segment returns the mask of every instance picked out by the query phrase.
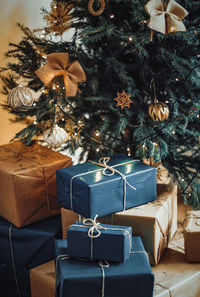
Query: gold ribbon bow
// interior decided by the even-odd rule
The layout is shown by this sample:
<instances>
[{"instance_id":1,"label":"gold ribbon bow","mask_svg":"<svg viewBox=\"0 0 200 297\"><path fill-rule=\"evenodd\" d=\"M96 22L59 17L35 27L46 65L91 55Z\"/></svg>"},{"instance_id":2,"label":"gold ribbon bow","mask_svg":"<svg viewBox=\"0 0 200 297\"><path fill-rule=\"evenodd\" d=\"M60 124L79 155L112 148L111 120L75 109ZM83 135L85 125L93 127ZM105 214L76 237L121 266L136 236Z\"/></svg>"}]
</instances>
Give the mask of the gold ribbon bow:
<instances>
[{"instance_id":1,"label":"gold ribbon bow","mask_svg":"<svg viewBox=\"0 0 200 297\"><path fill-rule=\"evenodd\" d=\"M163 4L161 0L150 0L145 6L146 11L148 12L150 16L150 20L148 26L153 30L160 32L164 34L168 34L172 32L182 31L186 31L186 28L182 21L188 14L187 10L186 10L174 0L169 0L168 4Z\"/></svg>"},{"instance_id":2,"label":"gold ribbon bow","mask_svg":"<svg viewBox=\"0 0 200 297\"><path fill-rule=\"evenodd\" d=\"M78 61L73 61L75 62L70 63L69 58L69 54L67 53L54 53L47 55L47 64L43 66L40 67L35 73L46 86L49 86L51 82L55 77L59 76L63 76L66 91L66 95L72 97L76 96L77 91L78 87L78 83L86 81L86 76L84 71L82 67Z\"/></svg>"}]
</instances>

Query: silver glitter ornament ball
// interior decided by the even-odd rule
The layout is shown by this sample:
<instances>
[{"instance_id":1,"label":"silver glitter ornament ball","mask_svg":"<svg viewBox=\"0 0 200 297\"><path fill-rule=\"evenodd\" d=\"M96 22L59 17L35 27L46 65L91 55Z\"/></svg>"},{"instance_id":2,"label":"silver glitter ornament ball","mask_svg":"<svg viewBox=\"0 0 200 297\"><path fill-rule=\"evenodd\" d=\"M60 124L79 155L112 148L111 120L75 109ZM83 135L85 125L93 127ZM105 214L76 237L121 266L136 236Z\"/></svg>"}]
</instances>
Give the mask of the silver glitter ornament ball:
<instances>
[{"instance_id":1,"label":"silver glitter ornament ball","mask_svg":"<svg viewBox=\"0 0 200 297\"><path fill-rule=\"evenodd\" d=\"M68 136L67 132L62 128L57 125L53 126L55 127L49 129L44 132L43 137L43 138L51 148L58 148L67 140Z\"/></svg>"},{"instance_id":2,"label":"silver glitter ornament ball","mask_svg":"<svg viewBox=\"0 0 200 297\"><path fill-rule=\"evenodd\" d=\"M18 86L12 89L8 95L7 101L8 105L10 105L13 110L16 111L20 112L21 111L26 111L32 107L34 100L30 89L21 85Z\"/></svg>"}]
</instances>

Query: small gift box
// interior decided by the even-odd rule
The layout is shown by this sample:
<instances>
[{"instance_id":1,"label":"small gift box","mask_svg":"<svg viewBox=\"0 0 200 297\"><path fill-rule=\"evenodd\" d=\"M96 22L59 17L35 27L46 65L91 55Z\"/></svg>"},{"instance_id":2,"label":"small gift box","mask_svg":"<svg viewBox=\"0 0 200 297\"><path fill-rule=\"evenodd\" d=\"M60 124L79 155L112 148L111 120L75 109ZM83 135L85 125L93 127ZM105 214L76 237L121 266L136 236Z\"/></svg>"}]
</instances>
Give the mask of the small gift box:
<instances>
[{"instance_id":1,"label":"small gift box","mask_svg":"<svg viewBox=\"0 0 200 297\"><path fill-rule=\"evenodd\" d=\"M125 262L129 256L131 251L132 245L132 227L121 226L105 225L100 225L100 223L96 223L96 217L94 220L90 219L86 219L82 222L76 222L67 230L68 248L68 253L69 257L80 258L84 258L94 260L104 260L120 262Z\"/></svg>"},{"instance_id":2,"label":"small gift box","mask_svg":"<svg viewBox=\"0 0 200 297\"><path fill-rule=\"evenodd\" d=\"M67 248L67 239L63 240L56 240L55 252L56 254L56 282L57 280L56 288L58 297L70 296L77 297L92 297L96 296L101 297L105 296L114 297L132 297L133 295L139 297L152 297L154 277L145 251L141 239L138 237L133 237L133 248L130 256L125 263L119 263L104 261L92 261L80 260L69 258Z\"/></svg>"},{"instance_id":3,"label":"small gift box","mask_svg":"<svg viewBox=\"0 0 200 297\"><path fill-rule=\"evenodd\" d=\"M151 265L156 265L160 260L169 242L172 238L177 228L177 186L172 184L167 185L163 184L158 184L158 196L156 201L150 203L126 210L126 211L117 213L101 218L100 222L104 224L109 224L131 226L133 231L133 235L137 235L141 236L146 252L148 253Z\"/></svg>"},{"instance_id":4,"label":"small gift box","mask_svg":"<svg viewBox=\"0 0 200 297\"><path fill-rule=\"evenodd\" d=\"M0 147L0 191L1 195L0 212L0 216L13 223L17 227L22 227L42 220L60 213L60 207L57 202L56 185L56 170L67 166L71 166L72 164L71 158L65 156L40 145L36 144L29 147L17 142L16 142L1 146Z\"/></svg>"},{"instance_id":5,"label":"small gift box","mask_svg":"<svg viewBox=\"0 0 200 297\"><path fill-rule=\"evenodd\" d=\"M29 272L32 268L54 259L54 255L55 239L61 237L61 223L60 216L55 216L57 217L50 218L42 222L33 224L23 228L17 228L8 222L1 218L0 219L0 296L5 297L26 297L31 295L30 288L30 277Z\"/></svg>"},{"instance_id":6,"label":"small gift box","mask_svg":"<svg viewBox=\"0 0 200 297\"><path fill-rule=\"evenodd\" d=\"M31 297L55 297L56 286L55 275L55 265L53 260L34 268L30 270L31 293Z\"/></svg>"},{"instance_id":7,"label":"small gift box","mask_svg":"<svg viewBox=\"0 0 200 297\"><path fill-rule=\"evenodd\" d=\"M156 198L156 169L143 163L138 160L134 160L124 155L117 155L112 158L101 158L98 163L94 162L89 162L70 167L57 170L57 185L58 201L61 205L78 213L87 218L93 218L97 215L101 217L115 212L120 211L155 200Z\"/></svg>"},{"instance_id":8,"label":"small gift box","mask_svg":"<svg viewBox=\"0 0 200 297\"><path fill-rule=\"evenodd\" d=\"M188 262L200 262L200 211L188 211L184 223L184 234L185 252L186 258Z\"/></svg>"}]
</instances>

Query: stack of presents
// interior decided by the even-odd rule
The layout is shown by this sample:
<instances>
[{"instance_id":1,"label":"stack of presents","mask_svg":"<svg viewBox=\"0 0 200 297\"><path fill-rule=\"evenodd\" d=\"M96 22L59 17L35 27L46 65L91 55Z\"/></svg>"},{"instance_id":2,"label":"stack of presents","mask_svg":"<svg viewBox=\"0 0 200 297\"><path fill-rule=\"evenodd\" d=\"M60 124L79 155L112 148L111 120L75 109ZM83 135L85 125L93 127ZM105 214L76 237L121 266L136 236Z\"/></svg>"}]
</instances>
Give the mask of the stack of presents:
<instances>
[{"instance_id":1,"label":"stack of presents","mask_svg":"<svg viewBox=\"0 0 200 297\"><path fill-rule=\"evenodd\" d=\"M25 147L17 142L0 147L0 284L0 297L110 297L187 297L200 297L200 212L191 210L184 221L184 239L177 236L177 187L167 179L163 182L157 183L157 169L124 155L117 155L111 158L105 158L73 166L70 158L59 153L37 144L30 147Z\"/></svg>"}]
</instances>

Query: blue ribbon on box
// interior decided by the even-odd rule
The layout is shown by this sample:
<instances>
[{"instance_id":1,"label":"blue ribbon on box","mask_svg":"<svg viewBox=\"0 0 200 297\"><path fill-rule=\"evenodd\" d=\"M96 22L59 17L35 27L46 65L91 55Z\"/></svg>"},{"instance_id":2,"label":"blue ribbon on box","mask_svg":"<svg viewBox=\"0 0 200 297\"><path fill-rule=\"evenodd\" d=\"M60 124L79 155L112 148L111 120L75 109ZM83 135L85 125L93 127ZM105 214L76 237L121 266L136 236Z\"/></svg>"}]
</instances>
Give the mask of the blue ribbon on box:
<instances>
[{"instance_id":1,"label":"blue ribbon on box","mask_svg":"<svg viewBox=\"0 0 200 297\"><path fill-rule=\"evenodd\" d=\"M132 238L130 232L126 229L111 227L107 227L103 226L98 222L96 221L98 216L97 214L94 219L84 219L82 223L82 225L74 224L69 227L76 227L87 228L88 230L88 237L92 238L91 239L90 250L90 257L92 261L93 259L93 250L94 252L93 243L93 239L97 238L101 235L101 231L99 230L107 230L120 231L124 232L128 235L129 241L129 250L128 254L124 260L128 259L129 256L131 252L132 246ZM98 232L94 235L94 231Z\"/></svg>"}]
</instances>

